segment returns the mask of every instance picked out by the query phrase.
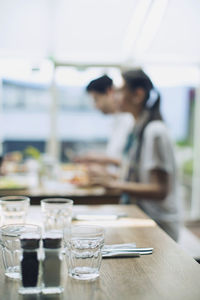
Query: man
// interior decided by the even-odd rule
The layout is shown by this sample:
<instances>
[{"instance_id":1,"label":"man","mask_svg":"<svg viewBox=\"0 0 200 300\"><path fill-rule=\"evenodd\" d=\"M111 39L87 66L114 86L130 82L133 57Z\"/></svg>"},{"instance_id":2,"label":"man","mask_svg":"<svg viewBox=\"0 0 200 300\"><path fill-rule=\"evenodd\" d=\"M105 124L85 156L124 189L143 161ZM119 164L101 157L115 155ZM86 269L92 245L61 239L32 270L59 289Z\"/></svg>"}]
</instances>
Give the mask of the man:
<instances>
[{"instance_id":1,"label":"man","mask_svg":"<svg viewBox=\"0 0 200 300\"><path fill-rule=\"evenodd\" d=\"M105 114L114 114L112 133L108 142L106 149L105 154L89 154L79 159L79 161L85 162L98 163L104 165L110 164L119 165L122 155L127 139L128 134L129 134L133 127L133 117L129 114L123 113L119 113L118 104L116 93L114 88L112 79L107 76L108 75L104 75L91 81L86 88L86 91L90 94L94 101L96 108Z\"/></svg>"}]
</instances>

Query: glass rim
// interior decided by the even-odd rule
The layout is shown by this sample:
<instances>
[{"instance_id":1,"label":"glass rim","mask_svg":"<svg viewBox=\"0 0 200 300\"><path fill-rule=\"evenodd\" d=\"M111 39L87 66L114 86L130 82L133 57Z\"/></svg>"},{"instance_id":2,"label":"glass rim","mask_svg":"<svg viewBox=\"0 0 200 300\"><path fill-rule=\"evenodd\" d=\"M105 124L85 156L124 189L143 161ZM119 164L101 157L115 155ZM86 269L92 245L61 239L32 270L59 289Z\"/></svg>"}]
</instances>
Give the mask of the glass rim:
<instances>
[{"instance_id":1,"label":"glass rim","mask_svg":"<svg viewBox=\"0 0 200 300\"><path fill-rule=\"evenodd\" d=\"M42 205L43 204L51 204L49 205L54 204L72 204L75 202L71 199L67 198L61 198L55 197L57 198L47 198L43 199L40 201Z\"/></svg>"},{"instance_id":2,"label":"glass rim","mask_svg":"<svg viewBox=\"0 0 200 300\"><path fill-rule=\"evenodd\" d=\"M3 202L8 202L6 203L11 202L29 202L30 204L30 198L26 196L22 196L18 195L20 196L6 196L0 197L0 203Z\"/></svg>"},{"instance_id":3,"label":"glass rim","mask_svg":"<svg viewBox=\"0 0 200 300\"><path fill-rule=\"evenodd\" d=\"M71 228L64 228L64 233L67 232L69 232L71 237L75 236L84 237L96 237L100 236L105 235L105 228L103 226L97 225L73 225L69 227ZM74 232L72 231L75 230Z\"/></svg>"}]
</instances>

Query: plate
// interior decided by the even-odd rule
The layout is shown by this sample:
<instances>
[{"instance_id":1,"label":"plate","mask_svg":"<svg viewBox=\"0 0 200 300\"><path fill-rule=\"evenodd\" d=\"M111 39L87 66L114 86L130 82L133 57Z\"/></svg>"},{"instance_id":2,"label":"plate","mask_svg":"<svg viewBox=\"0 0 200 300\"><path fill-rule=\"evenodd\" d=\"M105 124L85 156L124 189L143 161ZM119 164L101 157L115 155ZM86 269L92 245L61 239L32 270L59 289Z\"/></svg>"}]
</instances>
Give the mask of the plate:
<instances>
[{"instance_id":1,"label":"plate","mask_svg":"<svg viewBox=\"0 0 200 300\"><path fill-rule=\"evenodd\" d=\"M28 185L27 184L23 182L22 178L19 179L10 177L1 177L0 180L0 190L23 190L28 188Z\"/></svg>"}]
</instances>

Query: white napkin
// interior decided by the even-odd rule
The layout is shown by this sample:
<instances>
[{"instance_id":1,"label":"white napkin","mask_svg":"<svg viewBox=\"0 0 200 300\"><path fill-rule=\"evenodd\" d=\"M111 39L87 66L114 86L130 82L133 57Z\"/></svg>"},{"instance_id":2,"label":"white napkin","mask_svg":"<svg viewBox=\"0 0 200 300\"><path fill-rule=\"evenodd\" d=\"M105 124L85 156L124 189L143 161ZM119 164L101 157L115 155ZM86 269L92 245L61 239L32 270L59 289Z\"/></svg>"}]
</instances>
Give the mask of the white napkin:
<instances>
[{"instance_id":1,"label":"white napkin","mask_svg":"<svg viewBox=\"0 0 200 300\"><path fill-rule=\"evenodd\" d=\"M122 244L105 245L102 249L102 256L105 257L128 257L133 256L131 257L137 256L149 254L152 254L153 252L153 248L150 247L146 248L138 248L135 243L126 243Z\"/></svg>"},{"instance_id":2,"label":"white napkin","mask_svg":"<svg viewBox=\"0 0 200 300\"><path fill-rule=\"evenodd\" d=\"M134 243L123 243L121 244L116 244L104 245L102 249L103 250L118 249L122 250L125 249L131 249L129 250L136 248L136 244Z\"/></svg>"}]
</instances>

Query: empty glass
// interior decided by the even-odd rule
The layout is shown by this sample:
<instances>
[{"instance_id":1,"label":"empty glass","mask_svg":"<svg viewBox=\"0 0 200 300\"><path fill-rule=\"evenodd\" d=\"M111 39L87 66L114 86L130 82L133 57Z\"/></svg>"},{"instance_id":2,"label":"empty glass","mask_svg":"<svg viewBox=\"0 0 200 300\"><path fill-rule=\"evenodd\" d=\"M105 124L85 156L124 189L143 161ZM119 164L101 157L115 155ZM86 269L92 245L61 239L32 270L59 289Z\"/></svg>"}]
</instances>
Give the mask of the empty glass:
<instances>
[{"instance_id":1,"label":"empty glass","mask_svg":"<svg viewBox=\"0 0 200 300\"><path fill-rule=\"evenodd\" d=\"M5 275L10 278L15 279L21 278L20 277L20 256L21 252L20 239L21 235L26 234L34 234L41 235L41 229L39 226L30 224L8 224L10 225L5 225L1 227L0 228L0 244L2 248L2 252L3 260L5 271Z\"/></svg>"},{"instance_id":2,"label":"empty glass","mask_svg":"<svg viewBox=\"0 0 200 300\"><path fill-rule=\"evenodd\" d=\"M2 225L7 224L21 224L25 223L28 210L30 203L30 198L22 196L5 196L7 197L2 197L0 198L2 221Z\"/></svg>"},{"instance_id":3,"label":"empty glass","mask_svg":"<svg viewBox=\"0 0 200 300\"><path fill-rule=\"evenodd\" d=\"M70 276L76 279L83 280L93 280L98 277L102 259L101 250L104 244L104 229L99 226L81 226L73 226L64 230L64 237L66 256L68 268L68 272Z\"/></svg>"},{"instance_id":4,"label":"empty glass","mask_svg":"<svg viewBox=\"0 0 200 300\"><path fill-rule=\"evenodd\" d=\"M73 201L71 199L57 198L53 198L49 199L45 199L41 200L41 206L43 214L43 222L45 231L52 231L56 230L61 231L66 227L70 226L71 222Z\"/></svg>"}]
</instances>

